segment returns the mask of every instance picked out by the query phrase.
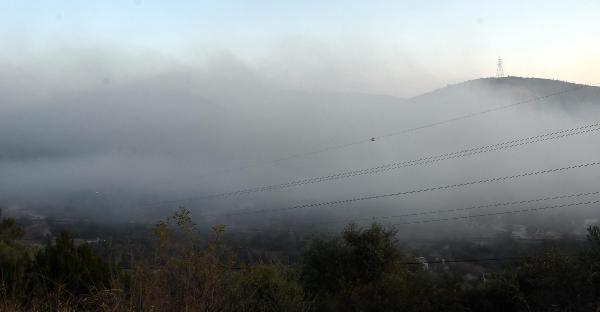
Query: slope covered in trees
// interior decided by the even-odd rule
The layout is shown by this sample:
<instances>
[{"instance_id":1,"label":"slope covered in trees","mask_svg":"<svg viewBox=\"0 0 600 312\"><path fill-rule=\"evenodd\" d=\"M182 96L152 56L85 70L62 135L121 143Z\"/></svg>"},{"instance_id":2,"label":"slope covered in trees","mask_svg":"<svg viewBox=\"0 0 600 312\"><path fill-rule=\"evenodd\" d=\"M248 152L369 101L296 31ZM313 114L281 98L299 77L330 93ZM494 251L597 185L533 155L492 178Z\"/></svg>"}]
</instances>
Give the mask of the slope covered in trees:
<instances>
[{"instance_id":1,"label":"slope covered in trees","mask_svg":"<svg viewBox=\"0 0 600 312\"><path fill-rule=\"evenodd\" d=\"M0 227L0 272L2 279L0 305L1 311L69 311L73 310L106 311L447 311L597 311L600 305L600 227L589 227L587 243L574 252L550 249L517 259L482 279L464 280L438 270L432 270L400 248L396 239L396 231L374 224L364 229L351 224L338 236L312 239L300 261L287 263L262 259L250 262L242 261L223 239L224 226L215 225L208 236L200 235L187 210L181 209L172 216L157 224L144 251L144 246L137 245L139 252L126 251L137 256L127 266L117 255L119 251L113 246L105 246L110 252L99 255L87 244L77 245L69 234L63 233L47 246L36 249L19 243L23 232L11 218L4 218Z\"/></svg>"}]
</instances>

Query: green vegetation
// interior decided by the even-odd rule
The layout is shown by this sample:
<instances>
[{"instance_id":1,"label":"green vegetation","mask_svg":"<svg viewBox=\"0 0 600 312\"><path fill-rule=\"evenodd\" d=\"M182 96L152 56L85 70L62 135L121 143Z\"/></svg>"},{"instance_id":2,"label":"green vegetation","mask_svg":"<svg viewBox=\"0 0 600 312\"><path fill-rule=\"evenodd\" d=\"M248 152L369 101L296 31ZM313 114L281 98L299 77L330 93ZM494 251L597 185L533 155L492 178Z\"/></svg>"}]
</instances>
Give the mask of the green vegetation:
<instances>
[{"instance_id":1,"label":"green vegetation","mask_svg":"<svg viewBox=\"0 0 600 312\"><path fill-rule=\"evenodd\" d=\"M224 226L215 225L209 235L200 235L187 210L181 209L172 216L156 225L148 252L142 252L126 266L115 253L105 252L101 257L88 243L79 244L67 233L62 233L45 247L33 248L19 243L24 233L12 218L4 218L0 224L0 262L1 286L0 311L291 311L598 311L600 307L600 228L594 225L588 229L588 242L575 253L552 249L537 253L509 264L484 279L465 280L439 270L426 269L421 263L401 250L396 240L397 232L377 224L365 228L349 225L339 237L313 239L298 262L287 263L264 259L242 263L235 251L224 242Z\"/></svg>"},{"instance_id":2,"label":"green vegetation","mask_svg":"<svg viewBox=\"0 0 600 312\"><path fill-rule=\"evenodd\" d=\"M357 311L422 310L427 301L424 296L427 281L423 273L418 266L408 266L402 263L406 260L396 246L394 239L396 232L375 224L365 230L357 229L355 225L350 225L344 232L341 238L336 238L329 240L316 239L306 254L302 268L302 280L308 292L316 298L318 310L331 311L338 311L342 310Z\"/></svg>"}]
</instances>

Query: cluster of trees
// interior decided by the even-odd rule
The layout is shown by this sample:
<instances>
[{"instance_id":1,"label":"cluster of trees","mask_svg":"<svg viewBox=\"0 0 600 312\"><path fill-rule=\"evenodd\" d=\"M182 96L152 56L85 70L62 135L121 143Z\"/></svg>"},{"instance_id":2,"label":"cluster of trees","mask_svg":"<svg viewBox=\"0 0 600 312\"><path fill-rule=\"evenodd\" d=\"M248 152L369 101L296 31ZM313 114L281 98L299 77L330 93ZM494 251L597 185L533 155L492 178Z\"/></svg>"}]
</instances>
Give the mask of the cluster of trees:
<instances>
[{"instance_id":1,"label":"cluster of trees","mask_svg":"<svg viewBox=\"0 0 600 312\"><path fill-rule=\"evenodd\" d=\"M125 267L113 259L99 256L86 244L76 246L72 237L65 233L60 234L52 244L36 249L19 245L19 239L24 233L12 219L4 218L0 224L0 311L9 311L296 311L598 311L600 307L600 227L589 227L588 244L576 253L564 254L557 250L549 250L515 262L482 280L466 281L426 269L398 248L395 231L375 224L363 229L350 224L339 237L314 239L299 263L287 264L265 261L243 264L222 239L224 226L214 226L210 235L201 237L187 210L182 209L155 226L152 252Z\"/></svg>"},{"instance_id":2,"label":"cluster of trees","mask_svg":"<svg viewBox=\"0 0 600 312\"><path fill-rule=\"evenodd\" d=\"M108 264L96 255L88 245L75 246L73 238L66 232L61 233L54 241L43 248L33 248L22 245L19 240L24 234L23 230L17 225L14 219L4 218L0 224L0 311L43 310L53 310L70 307L83 296L109 286L112 275Z\"/></svg>"}]
</instances>

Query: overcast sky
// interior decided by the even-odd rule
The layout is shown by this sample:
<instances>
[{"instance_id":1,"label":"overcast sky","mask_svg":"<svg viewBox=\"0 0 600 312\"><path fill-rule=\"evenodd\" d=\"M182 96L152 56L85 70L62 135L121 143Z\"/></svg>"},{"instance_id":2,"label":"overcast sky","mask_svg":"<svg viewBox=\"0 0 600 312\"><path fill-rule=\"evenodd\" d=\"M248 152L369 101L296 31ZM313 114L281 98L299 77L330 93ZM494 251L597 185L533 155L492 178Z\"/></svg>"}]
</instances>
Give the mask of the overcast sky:
<instances>
[{"instance_id":1,"label":"overcast sky","mask_svg":"<svg viewBox=\"0 0 600 312\"><path fill-rule=\"evenodd\" d=\"M55 89L72 89L95 83L98 79L119 82L145 75L159 73L175 67L203 66L217 55L227 54L254 70L262 77L292 89L359 92L411 96L451 83L495 74L495 61L500 55L505 61L505 73L513 75L552 78L582 83L600 83L600 20L600 1L588 1L156 1L142 0L120 1L16 1L0 0L0 42L0 68L4 73L15 72L41 82L53 81Z\"/></svg>"}]
</instances>

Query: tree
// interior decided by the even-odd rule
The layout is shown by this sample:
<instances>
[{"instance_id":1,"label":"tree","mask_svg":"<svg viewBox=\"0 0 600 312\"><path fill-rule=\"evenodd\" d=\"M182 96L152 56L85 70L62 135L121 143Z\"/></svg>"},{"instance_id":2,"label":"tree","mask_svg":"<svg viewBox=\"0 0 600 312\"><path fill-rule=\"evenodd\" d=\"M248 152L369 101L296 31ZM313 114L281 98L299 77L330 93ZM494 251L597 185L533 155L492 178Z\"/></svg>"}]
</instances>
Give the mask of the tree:
<instances>
[{"instance_id":1,"label":"tree","mask_svg":"<svg viewBox=\"0 0 600 312\"><path fill-rule=\"evenodd\" d=\"M111 276L109 266L93 252L89 245L83 244L79 246L75 246L74 240L70 234L66 232L62 232L58 236L54 245L49 244L45 249L39 251L35 257L32 270L36 277L39 285L43 287L43 292L50 292L59 288L63 288L71 294L75 295L86 294L95 289L102 289L109 286Z\"/></svg>"},{"instance_id":2,"label":"tree","mask_svg":"<svg viewBox=\"0 0 600 312\"><path fill-rule=\"evenodd\" d=\"M467 305L473 310L500 311L598 311L600 307L600 227L591 225L588 229L588 248L574 254L565 254L555 250L551 250L529 256L522 260L515 263L498 273L490 276L488 283L465 293Z\"/></svg>"},{"instance_id":3,"label":"tree","mask_svg":"<svg viewBox=\"0 0 600 312\"><path fill-rule=\"evenodd\" d=\"M317 296L319 310L328 311L346 310L353 311L423 311L432 308L425 295L429 283L417 265L411 268L405 264L406 260L396 245L395 237L396 231L392 229L387 229L377 224L372 224L368 229L360 229L353 225L349 225L343 233L341 238L335 238L327 240L315 239L305 255L302 270L302 280L309 294Z\"/></svg>"},{"instance_id":4,"label":"tree","mask_svg":"<svg viewBox=\"0 0 600 312\"><path fill-rule=\"evenodd\" d=\"M234 262L233 254L227 251L220 240L225 227L221 225L213 226L211 235L203 242L200 237L189 211L182 207L171 216L157 224L154 230L156 241L155 257L144 263L138 263L132 275L129 287L131 304L134 310L152 310L156 307L166 307L170 310L177 311L220 311L235 303L230 301L231 282L231 268Z\"/></svg>"},{"instance_id":5,"label":"tree","mask_svg":"<svg viewBox=\"0 0 600 312\"><path fill-rule=\"evenodd\" d=\"M23 237L24 233L23 229L16 224L16 220L13 218L2 218L2 220L0 223L0 242L8 244L14 245L15 240L19 239ZM2 215L2 210L0 207L0 218Z\"/></svg>"},{"instance_id":6,"label":"tree","mask_svg":"<svg viewBox=\"0 0 600 312\"><path fill-rule=\"evenodd\" d=\"M28 265L30 258L26 250L22 245L18 243L18 239L22 238L24 234L23 229L17 225L15 219L11 218L2 218L0 224L0 287L3 291L2 296L9 297L19 296L18 291L22 287ZM2 214L2 210L0 208L0 218Z\"/></svg>"}]
</instances>

